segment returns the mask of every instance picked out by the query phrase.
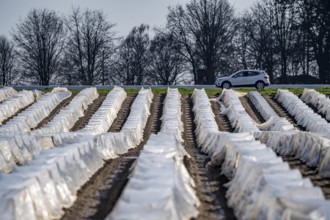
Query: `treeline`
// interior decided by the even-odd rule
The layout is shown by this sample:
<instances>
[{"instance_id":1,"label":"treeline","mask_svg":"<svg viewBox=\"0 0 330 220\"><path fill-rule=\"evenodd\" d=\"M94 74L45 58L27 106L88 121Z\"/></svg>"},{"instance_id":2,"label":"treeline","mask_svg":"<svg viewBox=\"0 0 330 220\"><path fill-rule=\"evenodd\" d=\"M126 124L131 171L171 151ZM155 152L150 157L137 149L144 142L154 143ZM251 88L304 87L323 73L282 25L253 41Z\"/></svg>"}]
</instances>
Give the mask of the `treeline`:
<instances>
[{"instance_id":1,"label":"treeline","mask_svg":"<svg viewBox=\"0 0 330 220\"><path fill-rule=\"evenodd\" d=\"M12 31L12 41L0 35L0 85L25 84L37 84L41 85L58 84L70 85L81 84L87 85L122 84L130 85L153 84L171 85L181 83L191 84L198 83L213 83L217 76L227 75L242 68L263 69L270 75L272 82L288 83L293 76L306 76L303 80L310 80L309 75L318 78L321 83L330 83L330 2L315 0L261 0L242 15L237 15L227 0L192 0L187 4L170 7L168 12L166 27L155 29L152 38L149 34L149 25L143 24L133 28L127 36L119 38L114 30L115 24L110 22L103 11L74 8L65 18L54 11L46 9L33 9Z\"/></svg>"}]
</instances>

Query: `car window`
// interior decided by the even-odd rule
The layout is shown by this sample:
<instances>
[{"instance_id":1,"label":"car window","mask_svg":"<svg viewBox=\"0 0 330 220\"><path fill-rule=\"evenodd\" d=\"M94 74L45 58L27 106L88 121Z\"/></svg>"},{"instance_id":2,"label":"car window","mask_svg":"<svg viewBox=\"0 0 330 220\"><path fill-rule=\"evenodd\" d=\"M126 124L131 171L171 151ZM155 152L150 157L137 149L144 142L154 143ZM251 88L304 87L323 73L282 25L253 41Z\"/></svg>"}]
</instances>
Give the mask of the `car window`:
<instances>
[{"instance_id":1,"label":"car window","mask_svg":"<svg viewBox=\"0 0 330 220\"><path fill-rule=\"evenodd\" d=\"M249 71L248 74L248 76L254 76L259 75L259 72L253 71Z\"/></svg>"},{"instance_id":2,"label":"car window","mask_svg":"<svg viewBox=\"0 0 330 220\"><path fill-rule=\"evenodd\" d=\"M240 72L238 73L233 76L234 78L239 77L243 77L243 73L245 72Z\"/></svg>"},{"instance_id":3,"label":"car window","mask_svg":"<svg viewBox=\"0 0 330 220\"><path fill-rule=\"evenodd\" d=\"M235 74L231 77L235 78L239 77L240 73L236 73L238 74Z\"/></svg>"}]
</instances>

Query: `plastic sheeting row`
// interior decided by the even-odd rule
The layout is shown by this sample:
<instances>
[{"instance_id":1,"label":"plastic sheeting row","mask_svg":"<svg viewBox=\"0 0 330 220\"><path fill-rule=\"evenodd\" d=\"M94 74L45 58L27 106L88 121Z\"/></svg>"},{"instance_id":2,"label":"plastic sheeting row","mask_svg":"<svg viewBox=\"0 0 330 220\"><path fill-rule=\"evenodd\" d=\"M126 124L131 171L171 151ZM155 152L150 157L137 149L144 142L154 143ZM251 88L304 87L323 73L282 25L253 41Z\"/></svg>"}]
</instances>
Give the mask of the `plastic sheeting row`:
<instances>
[{"instance_id":1,"label":"plastic sheeting row","mask_svg":"<svg viewBox=\"0 0 330 220\"><path fill-rule=\"evenodd\" d=\"M307 132L290 132L286 133L276 132L265 132L260 135L259 139L269 147L278 153L283 156L294 156L304 162L311 167L317 167L318 174L323 177L330 177L330 140L326 137L319 134L314 134Z\"/></svg>"},{"instance_id":2,"label":"plastic sheeting row","mask_svg":"<svg viewBox=\"0 0 330 220\"><path fill-rule=\"evenodd\" d=\"M142 88L139 92L138 96L135 99L131 107L131 111L127 119L120 132L123 132L128 136L126 137L131 139L135 145L138 145L143 139L144 128L147 122L148 117L150 114L150 107L152 102L153 96L151 89L144 89Z\"/></svg>"},{"instance_id":3,"label":"plastic sheeting row","mask_svg":"<svg viewBox=\"0 0 330 220\"><path fill-rule=\"evenodd\" d=\"M318 113L320 113L324 115L327 120L330 120L330 99L323 94L322 94L318 92L313 89L307 89L305 88L302 95L301 95L300 99L306 103L309 104L313 105L318 111Z\"/></svg>"},{"instance_id":4,"label":"plastic sheeting row","mask_svg":"<svg viewBox=\"0 0 330 220\"><path fill-rule=\"evenodd\" d=\"M33 160L28 165L19 167L9 175L2 175L0 182L0 206L1 218L6 219L53 219L60 218L63 214L62 208L67 208L71 206L76 198L76 193L80 188L104 163L93 144L93 140L90 139L83 142L72 144L68 144L45 151L43 151Z\"/></svg>"},{"instance_id":5,"label":"plastic sheeting row","mask_svg":"<svg viewBox=\"0 0 330 220\"><path fill-rule=\"evenodd\" d=\"M0 89L0 102L1 102L12 96L17 93L17 91L11 87L4 87Z\"/></svg>"},{"instance_id":6,"label":"plastic sheeting row","mask_svg":"<svg viewBox=\"0 0 330 220\"><path fill-rule=\"evenodd\" d=\"M149 112L150 103L150 96L151 90L147 90L143 89L139 94L137 100L142 106L147 105L147 108L137 108L141 111L132 110L130 115L138 121L138 117L140 114L140 121L136 125L141 133L129 136L130 131L114 133L107 133L94 136L93 135L79 132L74 133L70 132L54 133L50 134L46 133L37 133L37 132L22 134L0 136L0 142L3 147L0 150L0 172L11 172L16 165L17 164L23 164L32 159L33 156L39 154L42 149L47 149L59 144L72 143L79 143L87 136L94 140L94 144L100 155L105 160L115 158L120 154L127 152L128 150L137 146L137 140L129 138L139 136L140 140L142 140L143 132ZM57 142L53 143L54 139Z\"/></svg>"},{"instance_id":7,"label":"plastic sheeting row","mask_svg":"<svg viewBox=\"0 0 330 220\"><path fill-rule=\"evenodd\" d=\"M0 129L0 133L5 134L3 133L7 133L27 132L34 128L36 128L40 122L48 116L56 107L58 105L65 99L71 96L71 92L64 88L54 88L51 92L44 95L36 102L29 107L25 110L9 121L3 126Z\"/></svg>"},{"instance_id":8,"label":"plastic sheeting row","mask_svg":"<svg viewBox=\"0 0 330 220\"><path fill-rule=\"evenodd\" d=\"M152 102L153 94L151 89L144 89L142 88L139 92L132 105L130 113L123 127L120 132L110 132L97 135L94 138L98 151L102 159L106 160L118 157L118 155L126 153L130 149L135 148L143 139L144 129L146 125L148 117L150 114L150 107ZM80 136L85 134L84 133L78 132L76 133Z\"/></svg>"},{"instance_id":9,"label":"plastic sheeting row","mask_svg":"<svg viewBox=\"0 0 330 220\"><path fill-rule=\"evenodd\" d=\"M83 116L88 107L99 95L95 87L90 87L92 88L87 88L79 92L64 109L63 109L48 123L40 129L33 131L39 133L48 133L67 132L71 129L79 118Z\"/></svg>"},{"instance_id":10,"label":"plastic sheeting row","mask_svg":"<svg viewBox=\"0 0 330 220\"><path fill-rule=\"evenodd\" d=\"M303 178L299 170L291 170L288 164L282 161L282 159L276 155L272 149L256 141L246 141L249 135L240 134L242 137L231 138L227 141L225 159L222 168L223 173L231 180L227 185L228 189L226 194L228 206L233 207L236 216L240 219L329 219L329 202L326 201L320 188L314 187L309 178Z\"/></svg>"},{"instance_id":11,"label":"plastic sheeting row","mask_svg":"<svg viewBox=\"0 0 330 220\"><path fill-rule=\"evenodd\" d=\"M277 101L281 103L291 115L293 115L298 124L306 128L307 131L315 132L320 133L324 132L325 133L329 133L330 131L330 124L324 119L319 115L317 114L297 97L297 96L287 90L282 90L278 89L276 94L275 97Z\"/></svg>"},{"instance_id":12,"label":"plastic sheeting row","mask_svg":"<svg viewBox=\"0 0 330 220\"><path fill-rule=\"evenodd\" d=\"M127 96L127 95L124 89L120 87L114 87L107 96L100 107L91 118L86 126L82 129L79 132L91 134L100 134L108 131L117 115L120 109L123 102Z\"/></svg>"},{"instance_id":13,"label":"plastic sheeting row","mask_svg":"<svg viewBox=\"0 0 330 220\"><path fill-rule=\"evenodd\" d=\"M218 98L224 103L225 107L225 109L221 112L227 116L231 124L235 129L236 132L248 132L253 134L260 131L257 127L256 124L248 114L245 110L240 100L239 99L237 94L232 90L228 90L224 89Z\"/></svg>"},{"instance_id":14,"label":"plastic sheeting row","mask_svg":"<svg viewBox=\"0 0 330 220\"><path fill-rule=\"evenodd\" d=\"M181 95L178 90L179 89L174 89L168 88L166 97L164 101L163 112L161 119L162 120L162 124L160 132L163 133L170 133L175 135L180 142L184 142L183 141L181 133L183 132L183 124L181 120Z\"/></svg>"},{"instance_id":15,"label":"plastic sheeting row","mask_svg":"<svg viewBox=\"0 0 330 220\"><path fill-rule=\"evenodd\" d=\"M266 122L262 124L257 124L257 126L260 130L279 131L283 131L296 130L292 124L285 118L279 117L277 114L264 98L261 96L259 92L255 91L250 91L252 92L247 93L247 96L251 101L257 110Z\"/></svg>"},{"instance_id":16,"label":"plastic sheeting row","mask_svg":"<svg viewBox=\"0 0 330 220\"><path fill-rule=\"evenodd\" d=\"M74 139L78 142L81 140L77 139L77 134L73 133L61 133L49 135L34 135L27 133L24 134L10 135L4 136L0 136L0 172L10 172L16 167L16 163L22 165L31 160L35 156L39 154L42 150L50 148L63 143L70 142Z\"/></svg>"},{"instance_id":17,"label":"plastic sheeting row","mask_svg":"<svg viewBox=\"0 0 330 220\"><path fill-rule=\"evenodd\" d=\"M228 205L233 208L236 216L240 219L288 219L296 217L318 218L323 217L327 218L327 210L328 204L324 199L323 195L320 189L313 186L309 179L303 179L299 171L290 169L287 163L283 162L281 158L277 157L273 150L255 140L254 136L248 133L229 133L216 131L214 117L209 114L212 110L205 92L196 89L193 94L195 119L197 126L196 132L198 146L211 157L211 164L222 165L222 173L232 180L226 185L228 189L226 194ZM214 125L210 127L200 126L205 123ZM203 122L207 119L207 123Z\"/></svg>"},{"instance_id":18,"label":"plastic sheeting row","mask_svg":"<svg viewBox=\"0 0 330 220\"><path fill-rule=\"evenodd\" d=\"M136 161L136 165L129 181L111 214L105 219L190 219L197 216L198 212L196 208L200 203L193 189L194 183L183 163L183 157L188 156L180 142L181 138L182 125L181 120L181 108L180 95L177 89L168 89L167 95L164 102L161 131L156 135L153 133Z\"/></svg>"},{"instance_id":19,"label":"plastic sheeting row","mask_svg":"<svg viewBox=\"0 0 330 220\"><path fill-rule=\"evenodd\" d=\"M33 92L31 91L25 91L25 90L15 94L0 104L0 124L2 124L2 122L16 114L18 111L34 102L36 97L35 97Z\"/></svg>"},{"instance_id":20,"label":"plastic sheeting row","mask_svg":"<svg viewBox=\"0 0 330 220\"><path fill-rule=\"evenodd\" d=\"M203 152L207 153L211 156L217 154L213 150L219 149L214 145L210 146L211 143L208 141L213 140L211 136L217 136L219 132L217 124L215 120L215 116L212 110L210 102L208 97L204 90L205 89L195 89L192 95L193 103L194 101L193 111L195 115L194 121L196 125L196 131L195 129L197 143ZM209 150L212 149L212 152Z\"/></svg>"}]
</instances>

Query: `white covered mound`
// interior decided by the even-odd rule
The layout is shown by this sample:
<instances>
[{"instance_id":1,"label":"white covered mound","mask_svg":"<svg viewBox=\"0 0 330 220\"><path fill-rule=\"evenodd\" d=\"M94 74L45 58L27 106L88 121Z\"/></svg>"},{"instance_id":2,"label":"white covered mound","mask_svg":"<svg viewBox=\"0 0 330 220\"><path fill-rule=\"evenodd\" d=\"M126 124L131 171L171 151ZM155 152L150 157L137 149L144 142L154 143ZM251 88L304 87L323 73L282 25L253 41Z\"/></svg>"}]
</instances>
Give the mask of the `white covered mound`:
<instances>
[{"instance_id":1,"label":"white covered mound","mask_svg":"<svg viewBox=\"0 0 330 220\"><path fill-rule=\"evenodd\" d=\"M323 137L323 134L319 134L306 132L299 132L290 132L286 133L278 132L264 132L260 135L259 139L269 147L270 147L281 155L286 156L293 156L298 159L304 162L311 167L316 167L320 176L326 177L330 177L330 141L327 137Z\"/></svg>"},{"instance_id":2,"label":"white covered mound","mask_svg":"<svg viewBox=\"0 0 330 220\"><path fill-rule=\"evenodd\" d=\"M111 214L105 219L186 219L190 219L197 216L198 212L196 208L200 203L193 189L194 183L183 163L183 157L188 156L181 143L182 139L181 134L182 130L181 115L181 106L180 95L177 89L168 89L167 96L164 102L161 130L157 135L152 134L137 160L132 174L129 181ZM173 126L171 130L169 126Z\"/></svg>"},{"instance_id":3,"label":"white covered mound","mask_svg":"<svg viewBox=\"0 0 330 220\"><path fill-rule=\"evenodd\" d=\"M299 98L303 101L308 104L310 104L314 106L317 110L319 114L320 113L324 115L327 120L330 120L330 99L323 94L322 94L318 92L313 89L307 89L305 88L301 97Z\"/></svg>"},{"instance_id":4,"label":"white covered mound","mask_svg":"<svg viewBox=\"0 0 330 220\"><path fill-rule=\"evenodd\" d=\"M279 117L277 114L264 98L261 96L259 92L255 91L250 91L252 92L247 93L247 96L251 101L259 113L263 118L266 122L262 124L257 124L257 127L262 130L275 131L283 131L296 130L292 124L285 118Z\"/></svg>"},{"instance_id":5,"label":"white covered mound","mask_svg":"<svg viewBox=\"0 0 330 220\"><path fill-rule=\"evenodd\" d=\"M106 219L171 219L190 219L197 216L198 213L196 207L199 203L192 187L194 184L183 163L183 156L182 145L177 140L174 134L160 133L151 136L138 158L130 179L112 212Z\"/></svg>"},{"instance_id":6,"label":"white covered mound","mask_svg":"<svg viewBox=\"0 0 330 220\"><path fill-rule=\"evenodd\" d=\"M291 115L293 115L298 124L306 128L307 131L315 132L320 133L324 132L325 133L329 133L330 131L330 124L318 114L316 113L309 107L304 103L295 95L287 90L278 90L275 97L277 101L281 103Z\"/></svg>"},{"instance_id":7,"label":"white covered mound","mask_svg":"<svg viewBox=\"0 0 330 220\"><path fill-rule=\"evenodd\" d=\"M5 125L0 128L0 133L16 133L27 132L34 128L36 128L40 122L48 116L62 101L71 96L71 92L64 88L54 88L53 91L42 96L33 104L25 110L12 119Z\"/></svg>"},{"instance_id":8,"label":"white covered mound","mask_svg":"<svg viewBox=\"0 0 330 220\"><path fill-rule=\"evenodd\" d=\"M124 89L120 87L115 87L110 91L100 107L93 115L91 119L89 120L87 125L82 129L78 132L84 133L91 134L100 134L108 131L116 117L119 111L124 100L126 99L127 95Z\"/></svg>"},{"instance_id":9,"label":"white covered mound","mask_svg":"<svg viewBox=\"0 0 330 220\"><path fill-rule=\"evenodd\" d=\"M256 125L256 124L248 114L242 104L237 94L232 90L228 90L224 89L218 99L222 101L224 103L225 107L222 111L223 114L227 115L228 118L233 128L234 127L235 128L235 132L249 132L252 134L256 133L254 132L259 132L259 130Z\"/></svg>"},{"instance_id":10,"label":"white covered mound","mask_svg":"<svg viewBox=\"0 0 330 220\"><path fill-rule=\"evenodd\" d=\"M237 218L242 219L321 219L326 219L330 217L328 211L329 203L325 201L322 191L318 187L314 187L309 179L304 179L298 170L291 170L288 164L282 161L282 159L276 155L272 149L267 147L254 139L254 136L248 133L240 133L234 134L216 131L214 117L206 112L211 112L209 101L204 91L200 90L195 90L193 97L194 103L194 112L196 116L195 121L197 125L196 133L198 146L211 157L210 165L218 164L222 164L222 173L226 175L231 181L227 184L228 190L226 195L228 199L228 205L232 207ZM243 120L236 125L246 127L251 123L247 120ZM206 126L210 124L213 126Z\"/></svg>"},{"instance_id":11,"label":"white covered mound","mask_svg":"<svg viewBox=\"0 0 330 220\"><path fill-rule=\"evenodd\" d=\"M0 102L1 102L12 96L17 93L17 91L11 87L4 87L0 89Z\"/></svg>"},{"instance_id":12,"label":"white covered mound","mask_svg":"<svg viewBox=\"0 0 330 220\"><path fill-rule=\"evenodd\" d=\"M4 176L0 179L0 197L1 195L0 210L2 219L55 219L60 218L63 213L62 207L70 207L74 201L78 190L104 163L97 151L91 140L73 144L67 144L42 152L37 156L27 165L16 168L11 174Z\"/></svg>"},{"instance_id":13,"label":"white covered mound","mask_svg":"<svg viewBox=\"0 0 330 220\"><path fill-rule=\"evenodd\" d=\"M68 132L73 127L80 117L84 116L85 111L88 107L99 95L95 87L90 87L92 88L87 88L79 92L66 107L59 112L53 119L42 128L35 131L35 132L40 133L47 133Z\"/></svg>"},{"instance_id":14,"label":"white covered mound","mask_svg":"<svg viewBox=\"0 0 330 220\"><path fill-rule=\"evenodd\" d=\"M16 114L18 111L24 108L34 102L36 97L35 97L33 92L31 91L25 91L25 90L15 94L0 104L0 124L2 124L2 122ZM3 126L0 127L0 132L4 132Z\"/></svg>"}]
</instances>

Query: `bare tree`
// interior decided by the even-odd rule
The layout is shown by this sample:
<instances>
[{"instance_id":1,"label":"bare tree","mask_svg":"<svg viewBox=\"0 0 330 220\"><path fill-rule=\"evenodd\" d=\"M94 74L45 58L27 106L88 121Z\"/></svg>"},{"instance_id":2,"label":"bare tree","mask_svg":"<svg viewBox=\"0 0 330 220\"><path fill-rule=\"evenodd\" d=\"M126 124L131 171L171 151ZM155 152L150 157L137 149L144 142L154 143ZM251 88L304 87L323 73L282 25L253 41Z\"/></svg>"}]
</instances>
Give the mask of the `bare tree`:
<instances>
[{"instance_id":1,"label":"bare tree","mask_svg":"<svg viewBox=\"0 0 330 220\"><path fill-rule=\"evenodd\" d=\"M0 36L0 73L1 85L10 85L12 82L15 76L14 75L15 60L14 45L4 36Z\"/></svg>"},{"instance_id":2,"label":"bare tree","mask_svg":"<svg viewBox=\"0 0 330 220\"><path fill-rule=\"evenodd\" d=\"M147 83L146 79L149 69L150 64L149 53L149 46L150 42L148 32L147 32L149 27L143 24L138 27L134 27L128 35L122 42L119 48L119 52L118 57L116 64L116 74L118 78L118 81L128 85L139 85Z\"/></svg>"},{"instance_id":3,"label":"bare tree","mask_svg":"<svg viewBox=\"0 0 330 220\"><path fill-rule=\"evenodd\" d=\"M266 1L262 1L257 3L247 12L243 16L240 21L239 42L235 44L238 45L238 57L242 57L243 68L248 68L265 69L270 76L271 80L275 79L276 73L275 68L277 64L276 54L277 50L276 49L277 45L276 44L275 35L273 34L274 24L273 7Z\"/></svg>"},{"instance_id":4,"label":"bare tree","mask_svg":"<svg viewBox=\"0 0 330 220\"><path fill-rule=\"evenodd\" d=\"M83 11L77 8L73 9L66 22L69 32L69 39L67 44L66 57L69 61L66 63L72 72L74 73L69 76L77 83L89 85L93 84L102 83L104 84L105 80L105 67L113 53L114 49L114 37L115 33L113 31L114 24L109 23L106 19L106 15L100 10L91 10L87 9Z\"/></svg>"},{"instance_id":5,"label":"bare tree","mask_svg":"<svg viewBox=\"0 0 330 220\"><path fill-rule=\"evenodd\" d=\"M313 51L319 70L319 77L322 83L330 83L330 24L329 26L330 20L330 1L324 1L310 0L308 1L304 1L304 5L309 13L307 19L306 27L308 35L310 39L310 44L312 45Z\"/></svg>"},{"instance_id":6,"label":"bare tree","mask_svg":"<svg viewBox=\"0 0 330 220\"><path fill-rule=\"evenodd\" d=\"M230 53L232 48L232 40L237 28L237 21L234 15L233 9L227 0L193 0L185 6L185 10L181 5L175 8L171 8L167 21L167 27L177 40L182 43L184 49L183 53L192 66L194 72L195 84L197 80L197 69L205 69L209 76L209 83L214 83L216 72L220 71L220 67L225 65L226 55Z\"/></svg>"},{"instance_id":7,"label":"bare tree","mask_svg":"<svg viewBox=\"0 0 330 220\"><path fill-rule=\"evenodd\" d=\"M185 65L184 64L184 59L179 51L181 46L174 38L171 34L164 34L158 33L151 42L150 51L151 62L150 63L150 75L151 81L156 84L167 85L173 85L177 83L180 77L180 74L183 74Z\"/></svg>"},{"instance_id":8,"label":"bare tree","mask_svg":"<svg viewBox=\"0 0 330 220\"><path fill-rule=\"evenodd\" d=\"M62 19L54 11L46 9L34 9L29 12L25 20L19 22L16 29L13 34L13 38L17 46L17 52L22 64L22 68L25 70L24 77L32 79L33 84L35 81L41 85L49 85L52 78L58 71L62 56L62 52L64 41L64 28Z\"/></svg>"},{"instance_id":9,"label":"bare tree","mask_svg":"<svg viewBox=\"0 0 330 220\"><path fill-rule=\"evenodd\" d=\"M273 0L271 3L273 8L274 18L274 33L278 44L278 48L280 53L280 57L281 75L280 82L287 83L287 76L288 62L292 51L294 34L294 27L295 15L294 11L295 9L293 1Z\"/></svg>"}]
</instances>

